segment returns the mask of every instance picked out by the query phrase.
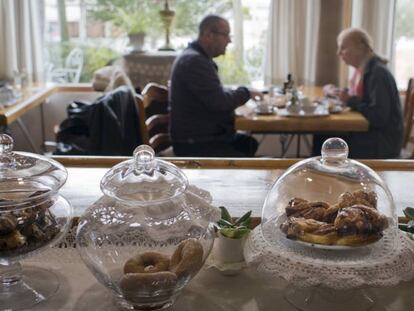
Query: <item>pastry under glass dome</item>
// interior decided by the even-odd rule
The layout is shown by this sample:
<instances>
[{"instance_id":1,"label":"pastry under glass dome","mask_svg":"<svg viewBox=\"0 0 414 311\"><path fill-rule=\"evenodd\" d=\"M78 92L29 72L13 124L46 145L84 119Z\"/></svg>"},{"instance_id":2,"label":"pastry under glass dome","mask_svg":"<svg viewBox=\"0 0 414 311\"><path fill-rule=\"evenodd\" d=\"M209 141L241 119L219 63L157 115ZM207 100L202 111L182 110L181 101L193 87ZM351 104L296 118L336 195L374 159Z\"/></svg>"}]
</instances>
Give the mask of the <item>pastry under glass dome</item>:
<instances>
[{"instance_id":1,"label":"pastry under glass dome","mask_svg":"<svg viewBox=\"0 0 414 311\"><path fill-rule=\"evenodd\" d=\"M385 235L392 244L397 226L397 218L393 198L387 186L379 175L367 166L359 162L348 158L348 147L345 141L339 138L330 138L322 145L321 156L303 160L289 168L275 183L266 198L262 212L262 229L265 240L272 244L275 240L275 231L283 231L282 235L296 242L315 247L340 250L351 249L361 246L373 245ZM314 228L310 229L306 226L317 226L321 224L325 227L312 235ZM293 218L295 222L305 221L299 224L286 221ZM308 229L311 233L309 237L304 236Z\"/></svg>"},{"instance_id":2,"label":"pastry under glass dome","mask_svg":"<svg viewBox=\"0 0 414 311\"><path fill-rule=\"evenodd\" d=\"M188 184L186 176L174 165L154 157L154 152L149 146L141 145L134 152L134 158L116 165L101 179L101 190L105 195L87 209L80 219L77 234L77 247L84 262L98 280L112 291L117 305L123 309L140 310L154 310L163 309L172 305L179 293L201 268L211 250L214 239L214 224L220 217L220 211L210 205L211 199L209 193Z\"/></svg>"},{"instance_id":3,"label":"pastry under glass dome","mask_svg":"<svg viewBox=\"0 0 414 311\"><path fill-rule=\"evenodd\" d=\"M33 255L54 244L68 232L72 211L70 204L57 192L67 180L67 173L64 167L55 161L39 155L13 151L13 139L5 134L0 134L0 310L16 310L25 309L48 298L56 292L59 286L58 278L52 272L41 269L22 268L19 261L29 255Z\"/></svg>"},{"instance_id":4,"label":"pastry under glass dome","mask_svg":"<svg viewBox=\"0 0 414 311\"><path fill-rule=\"evenodd\" d=\"M348 145L340 138L330 138L323 144L321 156L303 160L292 166L276 180L265 201L262 212L262 223L252 231L246 243L244 251L245 259L249 266L256 269L264 278L283 278L289 283L284 297L300 310L367 310L375 301L360 289L367 286L394 286L400 282L414 279L414 247L405 235L399 233L394 201L387 186L377 173L362 163L348 158ZM343 299L348 303L341 305L338 299Z\"/></svg>"}]
</instances>

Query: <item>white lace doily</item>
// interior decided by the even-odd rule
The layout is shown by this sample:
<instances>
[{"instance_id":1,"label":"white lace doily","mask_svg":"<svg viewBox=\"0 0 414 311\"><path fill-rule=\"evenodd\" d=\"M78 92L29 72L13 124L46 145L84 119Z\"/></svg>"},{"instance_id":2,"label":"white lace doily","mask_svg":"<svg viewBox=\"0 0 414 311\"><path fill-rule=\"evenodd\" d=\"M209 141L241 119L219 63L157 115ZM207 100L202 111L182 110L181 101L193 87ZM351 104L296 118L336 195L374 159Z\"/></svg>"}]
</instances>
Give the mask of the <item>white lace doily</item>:
<instances>
[{"instance_id":1,"label":"white lace doily","mask_svg":"<svg viewBox=\"0 0 414 311\"><path fill-rule=\"evenodd\" d=\"M276 278L281 277L296 286L304 287L320 285L335 289L351 289L363 286L394 286L402 281L407 281L414 278L414 243L403 233L397 230L386 232L381 240L372 245L351 250L325 250L303 245L291 240L288 240L278 228L272 230L271 241L265 241L262 232L262 227L258 226L251 233L245 245L244 254L247 263L258 271L263 277Z\"/></svg>"}]
</instances>

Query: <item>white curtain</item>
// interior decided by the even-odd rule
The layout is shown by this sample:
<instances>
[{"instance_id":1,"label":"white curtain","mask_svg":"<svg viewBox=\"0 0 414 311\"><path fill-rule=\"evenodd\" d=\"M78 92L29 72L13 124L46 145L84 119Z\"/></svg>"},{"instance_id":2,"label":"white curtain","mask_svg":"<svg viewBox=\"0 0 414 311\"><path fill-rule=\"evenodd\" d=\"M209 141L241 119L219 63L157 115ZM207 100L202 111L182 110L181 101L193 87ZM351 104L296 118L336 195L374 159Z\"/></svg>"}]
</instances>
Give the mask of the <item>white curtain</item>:
<instances>
[{"instance_id":1,"label":"white curtain","mask_svg":"<svg viewBox=\"0 0 414 311\"><path fill-rule=\"evenodd\" d=\"M27 76L28 82L38 82L43 81L44 71L42 49L42 23L41 16L43 1L34 0L0 0L0 78L13 78L13 71L25 72Z\"/></svg>"},{"instance_id":2,"label":"white curtain","mask_svg":"<svg viewBox=\"0 0 414 311\"><path fill-rule=\"evenodd\" d=\"M373 37L374 47L375 51L381 55L392 61L393 57L394 24L396 0L353 0L352 25L354 27L359 27L364 29Z\"/></svg>"},{"instance_id":3,"label":"white curtain","mask_svg":"<svg viewBox=\"0 0 414 311\"><path fill-rule=\"evenodd\" d=\"M299 84L311 85L315 83L316 75L316 64L319 33L319 22L321 7L321 0L272 0L270 9L269 20L269 27L266 54L265 67L265 85L280 84L285 80L288 73L292 73L294 80Z\"/></svg>"}]
</instances>

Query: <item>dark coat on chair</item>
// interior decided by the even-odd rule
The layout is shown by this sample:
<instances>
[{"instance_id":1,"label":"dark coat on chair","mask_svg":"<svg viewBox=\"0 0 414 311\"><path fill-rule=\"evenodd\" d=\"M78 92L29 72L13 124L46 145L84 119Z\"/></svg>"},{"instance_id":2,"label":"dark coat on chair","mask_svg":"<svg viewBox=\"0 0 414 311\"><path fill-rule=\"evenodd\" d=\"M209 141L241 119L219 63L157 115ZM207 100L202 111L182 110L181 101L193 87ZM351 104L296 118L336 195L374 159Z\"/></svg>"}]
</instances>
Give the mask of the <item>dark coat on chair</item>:
<instances>
[{"instance_id":1,"label":"dark coat on chair","mask_svg":"<svg viewBox=\"0 0 414 311\"><path fill-rule=\"evenodd\" d=\"M142 143L142 139L140 131L138 113L134 98L129 88L125 86L123 86L101 97L91 105L89 113L90 137L90 153L98 155L126 155L131 156L135 148Z\"/></svg>"},{"instance_id":2,"label":"dark coat on chair","mask_svg":"<svg viewBox=\"0 0 414 311\"><path fill-rule=\"evenodd\" d=\"M120 155L131 156L135 147L143 143L142 134L140 130L138 112L133 95L128 87L122 86L115 90L100 97L93 104L77 103L75 102L68 107L68 117L61 124L56 138L57 142L57 149L55 154L62 155Z\"/></svg>"}]
</instances>

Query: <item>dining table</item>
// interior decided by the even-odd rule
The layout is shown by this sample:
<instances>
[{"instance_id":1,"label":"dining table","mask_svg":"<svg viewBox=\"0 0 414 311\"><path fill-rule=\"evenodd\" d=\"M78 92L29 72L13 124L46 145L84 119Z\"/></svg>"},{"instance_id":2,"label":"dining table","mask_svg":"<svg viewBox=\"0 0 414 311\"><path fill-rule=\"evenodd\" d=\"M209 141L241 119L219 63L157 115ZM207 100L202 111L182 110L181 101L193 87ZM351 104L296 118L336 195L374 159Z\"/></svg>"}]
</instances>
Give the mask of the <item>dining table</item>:
<instances>
[{"instance_id":1,"label":"dining table","mask_svg":"<svg viewBox=\"0 0 414 311\"><path fill-rule=\"evenodd\" d=\"M17 96L13 103L13 104L0 108L0 127L4 128L17 121L17 123L30 146L33 152L41 153L40 147L36 146L24 122L21 117L33 109L38 107L43 108L43 103L48 100L48 98L57 93L73 93L94 92L92 84L88 83L58 84L54 83L35 83L26 85L17 91ZM42 136L43 142L45 137L44 120L44 114L42 110L41 115L41 120L40 125L42 128Z\"/></svg>"},{"instance_id":2,"label":"dining table","mask_svg":"<svg viewBox=\"0 0 414 311\"><path fill-rule=\"evenodd\" d=\"M255 113L253 108L254 104L249 103L238 108L236 112L235 126L237 130L248 131L254 133L310 133L349 132L364 132L368 131L369 125L368 121L361 113L345 109L341 113L313 114L300 114L287 116L276 112L275 113L263 115ZM309 86L301 88L302 95L311 101L320 100L323 96L322 88L317 86ZM265 99L269 101L269 97Z\"/></svg>"},{"instance_id":3,"label":"dining table","mask_svg":"<svg viewBox=\"0 0 414 311\"><path fill-rule=\"evenodd\" d=\"M235 125L236 130L243 131L253 134L257 134L272 135L276 134L281 135L280 139L282 150L280 157L285 157L289 148L295 137L297 138L296 149L296 157L301 158L301 140L303 136L308 149L312 149L311 143L305 134L331 134L335 136L352 132L366 132L369 128L369 122L362 114L356 111L352 111L348 108L341 109L331 114L328 109L320 109L322 105L317 110L324 113L299 113L289 114L286 110L286 100L275 104L270 104L274 109L269 113L263 114L256 111L257 103L253 100L249 100L245 105L241 106L236 109ZM322 87L316 86L299 87L302 98L306 98L307 103L317 102L324 101ZM269 95L265 95L264 101L270 103L271 99Z\"/></svg>"},{"instance_id":4,"label":"dining table","mask_svg":"<svg viewBox=\"0 0 414 311\"><path fill-rule=\"evenodd\" d=\"M226 206L233 216L239 216L250 210L254 218L260 220L262 207L268 193L275 181L298 160L278 159L234 159L164 158L182 169L191 184L210 192L213 206ZM289 283L282 279L268 279L260 277L256 270L244 266L236 275L226 276L213 265L210 256L203 268L182 292L175 303L169 310L227 311L232 310L250 311L279 310L298 310L286 300L286 292L289 288ZM53 310L104 310L117 310L108 290L96 280L83 263L76 250L75 235L75 227L65 239L66 243L61 243L41 253L26 259L22 262L25 269L46 269L56 273L60 282L60 287L53 297L29 309L46 311ZM56 156L55 160L60 161L68 170L68 180L59 192L73 205L74 217L78 217L93 203L102 196L100 188L100 180L112 166L130 158L122 157L63 157ZM393 196L398 216L403 216L403 209L414 204L414 193L410 187L414 182L414 160L367 160L362 162L377 172L387 184ZM369 310L388 311L414 310L414 296L412 292L414 281L400 283L395 287L373 288L365 288L375 298L373 307ZM343 305L347 304L346 300L337 302Z\"/></svg>"}]
</instances>

